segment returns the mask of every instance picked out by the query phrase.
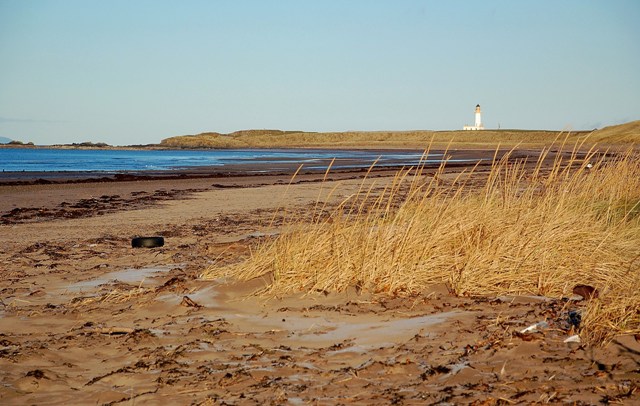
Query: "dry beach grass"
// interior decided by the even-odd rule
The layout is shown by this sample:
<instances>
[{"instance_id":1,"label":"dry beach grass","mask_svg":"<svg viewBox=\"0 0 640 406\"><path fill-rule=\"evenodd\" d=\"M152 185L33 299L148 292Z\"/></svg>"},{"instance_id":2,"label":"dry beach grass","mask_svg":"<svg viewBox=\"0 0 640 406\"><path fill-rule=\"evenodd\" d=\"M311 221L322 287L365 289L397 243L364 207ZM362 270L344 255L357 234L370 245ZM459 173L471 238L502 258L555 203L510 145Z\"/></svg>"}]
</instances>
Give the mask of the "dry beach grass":
<instances>
[{"instance_id":1,"label":"dry beach grass","mask_svg":"<svg viewBox=\"0 0 640 406\"><path fill-rule=\"evenodd\" d=\"M288 232L259 248L247 262L225 267L211 266L204 275L209 278L230 276L244 281L266 275L271 281L265 293L281 296L297 292L341 292L353 287L377 293L384 292L394 296L414 294L442 282L458 295L536 295L560 298L572 296L573 286L582 284L595 287L602 294L590 301L583 316L582 339L590 343L606 343L618 334L640 333L640 162L632 151L612 156L591 151L579 159L577 149L569 158L558 155L550 169L543 166L548 150L533 167L525 161L513 161L508 154L494 162L483 186L471 185L473 170L460 173L455 179L443 180L444 163L434 176L423 176L421 167L398 172L393 183L378 194L372 193L373 186L362 188L327 215L320 215L325 209L318 204L313 225L291 222Z\"/></svg>"}]
</instances>

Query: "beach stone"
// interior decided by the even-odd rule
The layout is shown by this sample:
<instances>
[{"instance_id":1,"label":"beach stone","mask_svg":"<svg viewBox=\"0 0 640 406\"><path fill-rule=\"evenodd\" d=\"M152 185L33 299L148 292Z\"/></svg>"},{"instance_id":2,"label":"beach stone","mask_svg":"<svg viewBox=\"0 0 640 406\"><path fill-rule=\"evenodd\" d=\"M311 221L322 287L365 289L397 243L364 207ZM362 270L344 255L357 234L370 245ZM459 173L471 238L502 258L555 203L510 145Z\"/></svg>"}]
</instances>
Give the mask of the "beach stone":
<instances>
[{"instance_id":1,"label":"beach stone","mask_svg":"<svg viewBox=\"0 0 640 406\"><path fill-rule=\"evenodd\" d=\"M599 297L599 291L595 288L591 286L579 284L574 287L572 292L576 295L578 295L582 297L586 300L594 299Z\"/></svg>"}]
</instances>

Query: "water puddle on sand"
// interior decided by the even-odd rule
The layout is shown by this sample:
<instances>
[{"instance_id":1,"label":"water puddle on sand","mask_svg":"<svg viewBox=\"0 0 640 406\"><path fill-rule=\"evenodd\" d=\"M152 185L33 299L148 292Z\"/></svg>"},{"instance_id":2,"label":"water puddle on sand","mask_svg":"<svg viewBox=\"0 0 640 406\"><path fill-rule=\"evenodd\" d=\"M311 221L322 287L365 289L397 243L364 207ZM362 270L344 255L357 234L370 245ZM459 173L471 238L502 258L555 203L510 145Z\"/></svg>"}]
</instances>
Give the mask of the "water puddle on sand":
<instances>
[{"instance_id":1,"label":"water puddle on sand","mask_svg":"<svg viewBox=\"0 0 640 406\"><path fill-rule=\"evenodd\" d=\"M236 291L226 291L227 287L214 282L208 281L192 291L179 294L171 292L158 296L156 300L171 305L178 306L185 295L202 307L202 312L213 311L216 317L222 317L228 322L234 325L234 329L250 334L266 334L281 333L279 340L284 345L309 348L323 348L342 343L344 344L331 353L337 355L351 353L365 353L372 348L396 346L399 342L408 341L417 334L428 335L435 325L449 323L467 312L457 310L448 312L410 317L394 316L387 314L364 314L359 316L334 314L325 314L318 316L302 313L276 311L277 307L272 305L267 306L258 299L250 297L240 301Z\"/></svg>"},{"instance_id":2,"label":"water puddle on sand","mask_svg":"<svg viewBox=\"0 0 640 406\"><path fill-rule=\"evenodd\" d=\"M157 282L153 280L155 277L160 276L178 267L170 264L166 266L159 266L135 269L131 268L112 272L84 281L77 282L67 286L67 291L73 291L73 292L90 290L106 284L117 282L147 286L157 285Z\"/></svg>"},{"instance_id":3,"label":"water puddle on sand","mask_svg":"<svg viewBox=\"0 0 640 406\"><path fill-rule=\"evenodd\" d=\"M429 327L449 321L453 317L463 312L457 311L443 313L414 317L389 319L388 315L384 316L369 316L359 319L367 321L360 321L356 318L311 317L287 315L269 316L238 313L227 315L227 320L242 324L244 328L254 332L275 331L282 331L289 332L286 338L281 339L285 345L302 345L309 348L320 348L348 341L349 346L338 349L338 353L352 352L363 353L373 348L393 346L400 342L410 340L414 335L428 333Z\"/></svg>"},{"instance_id":4,"label":"water puddle on sand","mask_svg":"<svg viewBox=\"0 0 640 406\"><path fill-rule=\"evenodd\" d=\"M395 345L400 341L409 339L416 334L423 333L428 327L445 322L445 321L461 312L456 311L448 312L409 318L403 318L384 321L377 321L344 323L337 325L335 329L321 334L298 334L307 342L328 342L326 341L341 342L347 340L352 340L353 346L341 351L344 351L352 348L354 352L365 351L372 346L390 346Z\"/></svg>"}]
</instances>

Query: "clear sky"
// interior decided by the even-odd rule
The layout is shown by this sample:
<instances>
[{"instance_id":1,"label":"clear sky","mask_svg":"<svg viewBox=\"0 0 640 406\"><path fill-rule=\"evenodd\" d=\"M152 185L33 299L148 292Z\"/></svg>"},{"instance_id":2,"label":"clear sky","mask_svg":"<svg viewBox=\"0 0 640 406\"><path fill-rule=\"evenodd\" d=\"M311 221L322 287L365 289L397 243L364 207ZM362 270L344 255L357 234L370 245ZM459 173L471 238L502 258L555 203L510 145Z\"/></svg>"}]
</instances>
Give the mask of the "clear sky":
<instances>
[{"instance_id":1,"label":"clear sky","mask_svg":"<svg viewBox=\"0 0 640 406\"><path fill-rule=\"evenodd\" d=\"M283 0L176 1L146 0L0 0L0 136L43 144L92 141L120 145L154 143L170 136L213 131L225 133L243 129L260 128L310 131L456 129L473 122L474 106L481 103L486 128L588 129L640 119L640 0L469 1Z\"/></svg>"}]
</instances>

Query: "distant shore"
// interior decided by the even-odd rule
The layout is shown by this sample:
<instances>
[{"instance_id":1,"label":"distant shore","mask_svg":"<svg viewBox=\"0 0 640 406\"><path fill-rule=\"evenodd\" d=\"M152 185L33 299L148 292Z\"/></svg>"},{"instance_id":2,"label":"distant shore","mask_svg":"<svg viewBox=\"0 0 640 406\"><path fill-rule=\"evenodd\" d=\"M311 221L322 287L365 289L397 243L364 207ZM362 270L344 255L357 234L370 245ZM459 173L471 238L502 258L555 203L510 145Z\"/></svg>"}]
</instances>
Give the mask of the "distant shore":
<instances>
[{"instance_id":1,"label":"distant shore","mask_svg":"<svg viewBox=\"0 0 640 406\"><path fill-rule=\"evenodd\" d=\"M364 149L416 149L425 148L429 145L436 145L443 148L450 145L460 148L494 147L498 145L521 145L538 146L551 144L562 131L556 130L487 129L480 131L447 130L443 131L424 130L406 131L356 131L334 132L315 132L268 130L245 130L227 134L208 132L192 135L184 135L169 137L157 143L116 146L103 142L86 142L65 144L38 145L31 142L27 143L16 141L6 144L0 144L0 148L107 150L174 150L231 149L312 148L335 149L353 148ZM587 136L592 131L575 131L570 132L574 138Z\"/></svg>"},{"instance_id":2,"label":"distant shore","mask_svg":"<svg viewBox=\"0 0 640 406\"><path fill-rule=\"evenodd\" d=\"M637 148L640 143L640 119L621 124L590 130L573 130L569 128L558 130L542 130L489 128L471 131L459 130L404 130L320 132L261 129L243 130L226 134L215 132L174 136L163 139L158 143L121 146L113 146L103 142L86 142L67 144L43 145L14 141L10 144L0 144L0 148L43 148L68 149L188 149L285 148L346 148L377 149L381 148L396 149L400 148L423 149L430 145L436 148L450 148L468 149L505 147L516 148L533 148L550 147L563 142L569 145L584 145L586 149L595 144L618 149L633 146Z\"/></svg>"}]
</instances>

